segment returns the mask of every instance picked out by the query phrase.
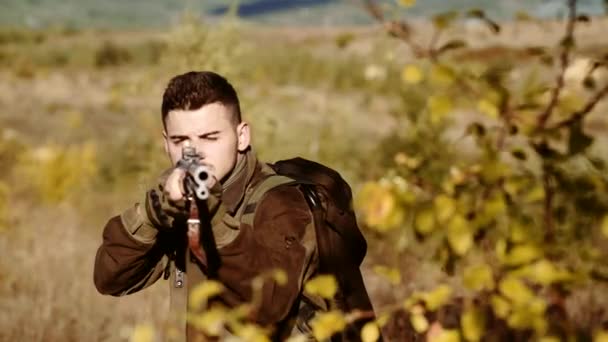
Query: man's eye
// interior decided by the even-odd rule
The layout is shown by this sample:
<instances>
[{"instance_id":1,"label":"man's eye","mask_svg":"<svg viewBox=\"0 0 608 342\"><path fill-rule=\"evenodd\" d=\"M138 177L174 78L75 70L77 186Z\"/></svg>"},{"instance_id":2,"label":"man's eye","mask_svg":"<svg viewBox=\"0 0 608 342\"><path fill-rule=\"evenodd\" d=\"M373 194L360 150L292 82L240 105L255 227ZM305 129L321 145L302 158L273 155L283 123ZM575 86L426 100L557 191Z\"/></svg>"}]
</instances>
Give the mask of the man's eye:
<instances>
[{"instance_id":1,"label":"man's eye","mask_svg":"<svg viewBox=\"0 0 608 342\"><path fill-rule=\"evenodd\" d=\"M212 137L204 137L205 140L212 141L217 141L218 139L219 138L214 136Z\"/></svg>"}]
</instances>

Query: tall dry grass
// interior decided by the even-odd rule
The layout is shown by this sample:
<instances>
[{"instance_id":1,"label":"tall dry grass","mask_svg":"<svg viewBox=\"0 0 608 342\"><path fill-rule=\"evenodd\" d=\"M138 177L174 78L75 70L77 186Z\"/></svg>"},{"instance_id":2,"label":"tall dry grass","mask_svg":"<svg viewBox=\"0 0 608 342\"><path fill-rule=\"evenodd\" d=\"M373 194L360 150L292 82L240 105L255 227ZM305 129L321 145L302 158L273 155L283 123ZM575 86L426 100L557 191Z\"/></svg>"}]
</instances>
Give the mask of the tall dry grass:
<instances>
[{"instance_id":1,"label":"tall dry grass","mask_svg":"<svg viewBox=\"0 0 608 342\"><path fill-rule=\"evenodd\" d=\"M163 44L163 33L84 32L50 37L41 43L11 42L1 56L6 63L0 70L0 121L3 127L2 140L9 136L19 142L6 149L0 143L0 181L8 190L6 228L0 231L0 341L115 341L128 339L132 328L142 322L161 323L168 313L168 285L162 281L143 292L122 298L101 296L95 290L92 279L94 254L101 241L101 231L106 220L136 200L148 181L167 164L160 143L159 105L164 82L175 74L190 69L212 68L229 76L240 92L246 119L252 121L255 147L263 160L273 160L298 155L321 161L338 169L357 190L362 181L377 175L379 159L378 144L391 135L398 135L408 128L398 118L406 105L424 101L424 94L413 91L401 100L385 96L401 92L400 67L411 58L375 28L343 31L230 29L219 32L201 33L200 40L191 41L185 38L191 28L169 34L180 38L181 48ZM45 200L40 188L24 177L20 167L35 168L44 161L22 157L49 146L61 151L76 150L88 142L95 146L95 172L75 182L71 192ZM375 262L389 262L382 243L366 231L370 239L370 258L364 263L364 274L375 305L384 306L400 300L418 288L429 287L442 275L416 255L401 259L405 286L394 288L370 270ZM525 46L542 44L555 35L552 24L526 23ZM180 59L179 49L188 49L189 44L205 44L205 38L215 42L209 46L202 45L199 58ZM516 55L488 54L483 49L471 51L469 56L478 62ZM607 41L589 38L595 31L588 27L587 49L596 54ZM508 43L521 35L521 28L506 28L507 33L498 43ZM479 48L497 45L483 33L478 38ZM67 175L78 174L68 168ZM80 158L77 152L71 158Z\"/></svg>"},{"instance_id":2,"label":"tall dry grass","mask_svg":"<svg viewBox=\"0 0 608 342\"><path fill-rule=\"evenodd\" d=\"M115 341L128 338L134 325L142 322L159 323L165 318L168 307L168 287L160 282L146 291L120 299L98 295L92 281L95 252L101 241L99 231L103 222L83 216L68 205L11 208L12 218L16 224L0 236L0 249L2 253L0 260L1 279L0 288L0 339L4 341Z\"/></svg>"}]
</instances>

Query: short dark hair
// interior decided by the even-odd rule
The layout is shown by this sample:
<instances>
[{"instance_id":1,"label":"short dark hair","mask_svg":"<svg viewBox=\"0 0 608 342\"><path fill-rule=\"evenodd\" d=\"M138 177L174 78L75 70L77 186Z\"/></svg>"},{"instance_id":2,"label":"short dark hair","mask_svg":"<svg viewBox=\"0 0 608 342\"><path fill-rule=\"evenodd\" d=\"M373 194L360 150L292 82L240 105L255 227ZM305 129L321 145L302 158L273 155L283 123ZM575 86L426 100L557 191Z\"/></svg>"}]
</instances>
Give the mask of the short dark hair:
<instances>
[{"instance_id":1,"label":"short dark hair","mask_svg":"<svg viewBox=\"0 0 608 342\"><path fill-rule=\"evenodd\" d=\"M163 125L166 129L166 117L171 110L197 110L205 105L218 102L232 110L232 120L235 125L241 122L241 114L239 100L236 92L232 85L222 76L216 73L209 71L192 71L173 77L169 82L163 94L162 109L161 108Z\"/></svg>"}]
</instances>

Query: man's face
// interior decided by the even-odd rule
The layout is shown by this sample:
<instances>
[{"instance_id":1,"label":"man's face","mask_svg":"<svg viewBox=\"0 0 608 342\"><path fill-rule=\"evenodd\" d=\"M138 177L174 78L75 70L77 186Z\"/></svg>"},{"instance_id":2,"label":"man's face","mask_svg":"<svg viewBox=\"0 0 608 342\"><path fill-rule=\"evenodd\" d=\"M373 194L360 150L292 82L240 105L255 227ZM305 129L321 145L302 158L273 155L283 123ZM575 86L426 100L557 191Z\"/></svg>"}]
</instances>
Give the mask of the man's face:
<instances>
[{"instance_id":1,"label":"man's face","mask_svg":"<svg viewBox=\"0 0 608 342\"><path fill-rule=\"evenodd\" d=\"M221 103L210 103L197 110L173 110L168 113L165 120L166 131L164 132L165 148L174 166L182 155L182 147L188 144L196 149L197 153L203 158L203 163L210 166L216 178L221 181L232 171L238 159L243 157L238 153L246 150L250 143L249 128L246 122L242 122L235 126L231 119L232 111Z\"/></svg>"}]
</instances>

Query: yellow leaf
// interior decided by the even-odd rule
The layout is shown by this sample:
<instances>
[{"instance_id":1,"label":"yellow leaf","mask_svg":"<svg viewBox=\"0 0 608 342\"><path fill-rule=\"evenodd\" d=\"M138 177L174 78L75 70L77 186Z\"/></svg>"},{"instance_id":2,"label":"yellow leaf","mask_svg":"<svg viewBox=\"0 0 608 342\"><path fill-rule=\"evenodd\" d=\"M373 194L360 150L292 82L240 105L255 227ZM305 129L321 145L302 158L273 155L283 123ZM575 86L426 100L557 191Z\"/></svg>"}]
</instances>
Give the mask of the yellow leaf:
<instances>
[{"instance_id":1,"label":"yellow leaf","mask_svg":"<svg viewBox=\"0 0 608 342\"><path fill-rule=\"evenodd\" d=\"M403 165L410 169L417 169L420 165L422 163L422 159L414 157L409 156L402 152L400 152L395 155L394 160L397 165Z\"/></svg>"},{"instance_id":2,"label":"yellow leaf","mask_svg":"<svg viewBox=\"0 0 608 342\"><path fill-rule=\"evenodd\" d=\"M429 338L429 342L460 342L461 338L460 339L460 334L458 330L441 330L437 335L431 338Z\"/></svg>"},{"instance_id":3,"label":"yellow leaf","mask_svg":"<svg viewBox=\"0 0 608 342\"><path fill-rule=\"evenodd\" d=\"M267 331L266 331L258 326L253 324L246 324L238 329L235 334L244 341L259 342L270 342Z\"/></svg>"},{"instance_id":4,"label":"yellow leaf","mask_svg":"<svg viewBox=\"0 0 608 342\"><path fill-rule=\"evenodd\" d=\"M503 239L499 239L496 243L495 250L497 257L501 262L503 262L506 256L507 243L508 242Z\"/></svg>"},{"instance_id":5,"label":"yellow leaf","mask_svg":"<svg viewBox=\"0 0 608 342\"><path fill-rule=\"evenodd\" d=\"M379 328L376 322L369 322L364 325L364 326L361 331L361 336L362 342L375 342L379 339L380 335Z\"/></svg>"},{"instance_id":6,"label":"yellow leaf","mask_svg":"<svg viewBox=\"0 0 608 342\"><path fill-rule=\"evenodd\" d=\"M451 197L444 195L439 195L434 199L434 203L436 212L437 219L441 225L444 223L455 213L456 209L456 202Z\"/></svg>"},{"instance_id":7,"label":"yellow leaf","mask_svg":"<svg viewBox=\"0 0 608 342\"><path fill-rule=\"evenodd\" d=\"M520 192L518 191L521 191L525 184L522 181L514 179L508 179L504 182L504 186L503 184L505 190L509 195L514 196Z\"/></svg>"},{"instance_id":8,"label":"yellow leaf","mask_svg":"<svg viewBox=\"0 0 608 342\"><path fill-rule=\"evenodd\" d=\"M432 84L436 86L448 86L452 84L454 80L455 76L454 71L450 68L445 66L439 65L434 65L430 72L429 79Z\"/></svg>"},{"instance_id":9,"label":"yellow leaf","mask_svg":"<svg viewBox=\"0 0 608 342\"><path fill-rule=\"evenodd\" d=\"M473 243L473 237L468 223L465 218L460 215L456 215L449 221L448 232L448 241L453 251L458 255L463 255L472 247Z\"/></svg>"},{"instance_id":10,"label":"yellow leaf","mask_svg":"<svg viewBox=\"0 0 608 342\"><path fill-rule=\"evenodd\" d=\"M401 275L400 271L396 268L392 268L382 265L377 265L373 267L374 272L380 275L389 280L392 285L397 285L401 283Z\"/></svg>"},{"instance_id":11,"label":"yellow leaf","mask_svg":"<svg viewBox=\"0 0 608 342\"><path fill-rule=\"evenodd\" d=\"M515 243L521 243L526 241L530 239L531 237L530 238L529 228L527 228L520 223L515 223L511 225L510 230L510 240Z\"/></svg>"},{"instance_id":12,"label":"yellow leaf","mask_svg":"<svg viewBox=\"0 0 608 342\"><path fill-rule=\"evenodd\" d=\"M540 201L544 200L545 196L545 192L543 187L539 185L532 188L530 192L525 196L524 200L529 203L534 202Z\"/></svg>"},{"instance_id":13,"label":"yellow leaf","mask_svg":"<svg viewBox=\"0 0 608 342\"><path fill-rule=\"evenodd\" d=\"M453 196L455 193L455 185L456 185L451 178L445 178L442 182L440 186L442 191L448 195Z\"/></svg>"},{"instance_id":14,"label":"yellow leaf","mask_svg":"<svg viewBox=\"0 0 608 342\"><path fill-rule=\"evenodd\" d=\"M489 183L493 183L506 176L510 174L510 166L504 163L496 161L489 161L484 163L481 170L482 175L485 181Z\"/></svg>"},{"instance_id":15,"label":"yellow leaf","mask_svg":"<svg viewBox=\"0 0 608 342\"><path fill-rule=\"evenodd\" d=\"M499 284L499 289L502 294L507 298L517 305L525 304L530 302L534 297L533 292L520 280L514 277L505 277Z\"/></svg>"},{"instance_id":16,"label":"yellow leaf","mask_svg":"<svg viewBox=\"0 0 608 342\"><path fill-rule=\"evenodd\" d=\"M410 296L403 301L403 306L406 310L410 310L418 305L419 300L418 293L415 293Z\"/></svg>"},{"instance_id":17,"label":"yellow leaf","mask_svg":"<svg viewBox=\"0 0 608 342\"><path fill-rule=\"evenodd\" d=\"M320 275L315 277L308 281L305 285L305 292L306 292L312 295L318 295L326 299L332 299L336 293L338 289L337 282L333 275Z\"/></svg>"},{"instance_id":18,"label":"yellow leaf","mask_svg":"<svg viewBox=\"0 0 608 342\"><path fill-rule=\"evenodd\" d=\"M601 230L603 234L607 239L608 237L608 215L605 215L602 220L601 225Z\"/></svg>"},{"instance_id":19,"label":"yellow leaf","mask_svg":"<svg viewBox=\"0 0 608 342\"><path fill-rule=\"evenodd\" d=\"M547 329L548 323L546 319L541 315L535 317L532 323L532 326L535 331L537 335L541 335L545 334Z\"/></svg>"},{"instance_id":20,"label":"yellow leaf","mask_svg":"<svg viewBox=\"0 0 608 342\"><path fill-rule=\"evenodd\" d=\"M346 325L346 321L343 314L338 311L330 311L328 312L321 312L315 317L311 323L312 328L314 337L318 340L323 340L328 339L334 334L343 330Z\"/></svg>"},{"instance_id":21,"label":"yellow leaf","mask_svg":"<svg viewBox=\"0 0 608 342\"><path fill-rule=\"evenodd\" d=\"M420 211L416 214L415 221L415 227L417 231L421 234L425 235L430 233L434 230L435 226L435 221L434 212L428 208L424 210Z\"/></svg>"},{"instance_id":22,"label":"yellow leaf","mask_svg":"<svg viewBox=\"0 0 608 342\"><path fill-rule=\"evenodd\" d=\"M539 340L539 342L558 342L562 341L558 338L553 336L544 336L546 337L541 337Z\"/></svg>"},{"instance_id":23,"label":"yellow leaf","mask_svg":"<svg viewBox=\"0 0 608 342\"><path fill-rule=\"evenodd\" d=\"M527 266L523 269L521 273L526 277L531 280L543 285L548 285L557 282L567 281L572 279L573 277L571 273L567 271L562 269L558 269L555 265L546 259L542 259L535 263Z\"/></svg>"},{"instance_id":24,"label":"yellow leaf","mask_svg":"<svg viewBox=\"0 0 608 342\"><path fill-rule=\"evenodd\" d=\"M490 290L494 290L494 281L493 277L492 270L489 265L485 264L480 265L472 266L465 269L463 273L463 281L465 286L471 290L480 291L485 289Z\"/></svg>"},{"instance_id":25,"label":"yellow leaf","mask_svg":"<svg viewBox=\"0 0 608 342\"><path fill-rule=\"evenodd\" d=\"M543 300L536 298L530 300L528 303L515 306L512 311L507 320L509 326L516 329L522 329L533 328L538 331L543 331L546 327L546 321L544 317L544 313L546 305Z\"/></svg>"},{"instance_id":26,"label":"yellow leaf","mask_svg":"<svg viewBox=\"0 0 608 342\"><path fill-rule=\"evenodd\" d=\"M447 285L441 285L432 291L423 294L423 299L426 304L426 306L429 310L434 311L439 308L447 302L450 298L452 293L452 289Z\"/></svg>"},{"instance_id":27,"label":"yellow leaf","mask_svg":"<svg viewBox=\"0 0 608 342\"><path fill-rule=\"evenodd\" d=\"M287 284L288 278L287 274L284 270L280 269L276 269L273 273L273 278L276 282L278 285L283 286Z\"/></svg>"},{"instance_id":28,"label":"yellow leaf","mask_svg":"<svg viewBox=\"0 0 608 342\"><path fill-rule=\"evenodd\" d=\"M450 172L450 176L453 183L458 185L463 183L466 181L467 177L466 173L464 172L459 168L455 166L451 166L449 172Z\"/></svg>"},{"instance_id":29,"label":"yellow leaf","mask_svg":"<svg viewBox=\"0 0 608 342\"><path fill-rule=\"evenodd\" d=\"M584 104L583 100L580 94L576 94L571 92L565 92L560 98L558 102L558 106L560 110L556 113L563 113L563 114L575 112L581 108ZM564 115L561 116L564 117Z\"/></svg>"},{"instance_id":30,"label":"yellow leaf","mask_svg":"<svg viewBox=\"0 0 608 342\"><path fill-rule=\"evenodd\" d=\"M253 307L252 303L244 303L232 308L231 313L232 318L239 320L237 319L242 319L246 320L247 318L251 314L252 308Z\"/></svg>"},{"instance_id":31,"label":"yellow leaf","mask_svg":"<svg viewBox=\"0 0 608 342\"><path fill-rule=\"evenodd\" d=\"M534 314L542 316L544 315L547 305L546 301L544 299L540 298L535 298L529 302L528 305L529 310Z\"/></svg>"},{"instance_id":32,"label":"yellow leaf","mask_svg":"<svg viewBox=\"0 0 608 342\"><path fill-rule=\"evenodd\" d=\"M479 341L483 336L485 329L485 317L480 311L473 308L470 308L465 311L462 316L461 323L463 334L467 341Z\"/></svg>"},{"instance_id":33,"label":"yellow leaf","mask_svg":"<svg viewBox=\"0 0 608 342\"><path fill-rule=\"evenodd\" d=\"M422 81L424 76L422 71L418 66L414 65L408 65L406 66L405 66L402 72L402 80L407 83L413 84L417 84L421 82Z\"/></svg>"},{"instance_id":34,"label":"yellow leaf","mask_svg":"<svg viewBox=\"0 0 608 342\"><path fill-rule=\"evenodd\" d=\"M391 317L390 313L383 313L379 315L377 319L377 325L381 327L383 327L388 323L391 318Z\"/></svg>"},{"instance_id":35,"label":"yellow leaf","mask_svg":"<svg viewBox=\"0 0 608 342\"><path fill-rule=\"evenodd\" d=\"M505 265L514 266L525 264L533 261L537 259L542 256L542 250L538 247L534 245L528 244L524 244L515 246L506 256L504 260Z\"/></svg>"},{"instance_id":36,"label":"yellow leaf","mask_svg":"<svg viewBox=\"0 0 608 342\"><path fill-rule=\"evenodd\" d=\"M190 292L189 297L189 306L191 309L195 309L199 308L207 303L208 299L221 293L224 288L222 284L216 281L212 280L207 280L198 285Z\"/></svg>"},{"instance_id":37,"label":"yellow leaf","mask_svg":"<svg viewBox=\"0 0 608 342\"><path fill-rule=\"evenodd\" d=\"M608 331L604 330L596 333L594 337L593 342L608 342Z\"/></svg>"},{"instance_id":38,"label":"yellow leaf","mask_svg":"<svg viewBox=\"0 0 608 342\"><path fill-rule=\"evenodd\" d=\"M477 216L475 221L477 226L483 226L488 224L492 222L506 212L506 205L504 200L502 196L493 196L486 200L480 212Z\"/></svg>"},{"instance_id":39,"label":"yellow leaf","mask_svg":"<svg viewBox=\"0 0 608 342\"><path fill-rule=\"evenodd\" d=\"M440 123L447 115L452 110L453 106L452 101L449 97L445 96L440 96L436 95L428 98L427 102L427 106L429 110L430 114L430 119L431 123L436 124Z\"/></svg>"},{"instance_id":40,"label":"yellow leaf","mask_svg":"<svg viewBox=\"0 0 608 342\"><path fill-rule=\"evenodd\" d=\"M509 302L501 296L495 295L491 297L491 304L494 312L496 316L503 319L507 317L510 312L511 308L511 306Z\"/></svg>"},{"instance_id":41,"label":"yellow leaf","mask_svg":"<svg viewBox=\"0 0 608 342\"><path fill-rule=\"evenodd\" d=\"M229 313L223 308L216 306L212 307L199 314L187 314L187 320L191 325L197 329L202 331L211 336L217 336L221 333L224 328L225 321L229 317Z\"/></svg>"},{"instance_id":42,"label":"yellow leaf","mask_svg":"<svg viewBox=\"0 0 608 342\"><path fill-rule=\"evenodd\" d=\"M132 342L151 342L155 340L155 335L154 328L149 324L142 324L136 326L133 331L130 340Z\"/></svg>"},{"instance_id":43,"label":"yellow leaf","mask_svg":"<svg viewBox=\"0 0 608 342\"><path fill-rule=\"evenodd\" d=\"M398 0L399 5L403 6L404 7L410 7L415 5L416 4L416 0Z\"/></svg>"},{"instance_id":44,"label":"yellow leaf","mask_svg":"<svg viewBox=\"0 0 608 342\"><path fill-rule=\"evenodd\" d=\"M426 318L423 313L412 313L410 320L411 323L416 332L420 333L424 333L429 328L429 324L427 319Z\"/></svg>"},{"instance_id":45,"label":"yellow leaf","mask_svg":"<svg viewBox=\"0 0 608 342\"><path fill-rule=\"evenodd\" d=\"M499 114L499 110L495 104L490 101L486 99L483 99L478 101L477 106L478 111L492 118L498 118Z\"/></svg>"},{"instance_id":46,"label":"yellow leaf","mask_svg":"<svg viewBox=\"0 0 608 342\"><path fill-rule=\"evenodd\" d=\"M359 194L357 203L364 217L367 224L371 227L376 229L381 232L385 232L391 229L398 227L404 220L404 210L400 207L395 195L391 189L390 185L382 184L374 182L368 182L363 187Z\"/></svg>"}]
</instances>

